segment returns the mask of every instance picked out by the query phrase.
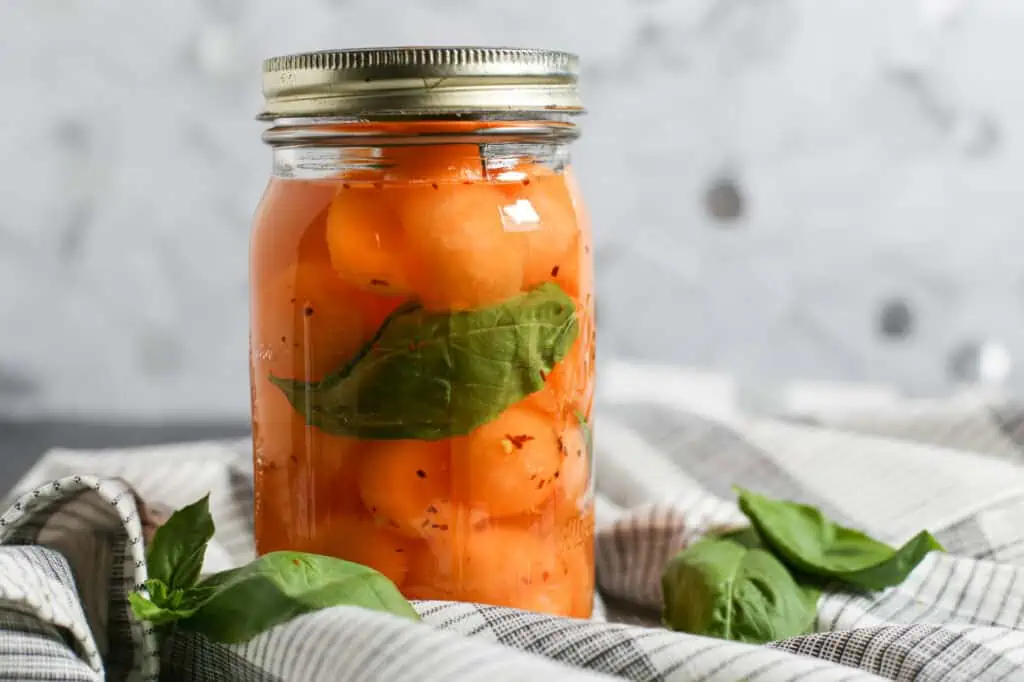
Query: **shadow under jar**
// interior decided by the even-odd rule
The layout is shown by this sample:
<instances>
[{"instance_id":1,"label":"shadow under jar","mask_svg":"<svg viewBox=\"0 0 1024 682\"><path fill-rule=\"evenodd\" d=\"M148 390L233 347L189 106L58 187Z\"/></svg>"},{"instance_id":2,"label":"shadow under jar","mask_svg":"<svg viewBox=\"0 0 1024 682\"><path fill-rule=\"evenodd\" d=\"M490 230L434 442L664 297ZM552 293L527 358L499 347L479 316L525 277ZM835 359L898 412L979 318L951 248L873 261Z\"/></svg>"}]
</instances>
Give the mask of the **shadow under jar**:
<instances>
[{"instance_id":1,"label":"shadow under jar","mask_svg":"<svg viewBox=\"0 0 1024 682\"><path fill-rule=\"evenodd\" d=\"M370 566L389 577L408 598L475 601L577 617L590 616L593 594L593 503L590 424L594 385L594 306L590 231L569 164L568 144L578 136L577 58L552 51L474 48L396 48L324 52L268 59L264 65L265 141L273 147L273 174L257 212L251 241L251 361L255 480L255 528L258 553L287 549L331 555Z\"/></svg>"}]
</instances>

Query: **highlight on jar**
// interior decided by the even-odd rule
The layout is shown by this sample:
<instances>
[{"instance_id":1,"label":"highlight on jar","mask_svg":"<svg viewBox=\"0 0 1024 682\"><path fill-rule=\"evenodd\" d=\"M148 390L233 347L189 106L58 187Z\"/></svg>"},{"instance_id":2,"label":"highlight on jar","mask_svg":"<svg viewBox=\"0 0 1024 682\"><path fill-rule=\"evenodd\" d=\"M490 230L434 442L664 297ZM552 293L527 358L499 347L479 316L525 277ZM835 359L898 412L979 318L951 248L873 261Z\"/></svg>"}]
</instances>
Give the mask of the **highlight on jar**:
<instances>
[{"instance_id":1,"label":"highlight on jar","mask_svg":"<svg viewBox=\"0 0 1024 682\"><path fill-rule=\"evenodd\" d=\"M338 557L373 568L391 580L407 598L471 601L583 618L590 616L594 589L593 545L594 531L591 419L594 385L595 330L590 230L562 142L523 145L539 130L565 125L563 121L501 122L511 141L491 141L486 132L499 125L488 117L479 121L426 119L333 124L342 136L359 129L360 143L332 156L338 161L311 177L273 176L256 215L252 240L252 390L255 456L255 527L258 552L297 550ZM289 160L296 158L288 147L274 148Z\"/></svg>"}]
</instances>

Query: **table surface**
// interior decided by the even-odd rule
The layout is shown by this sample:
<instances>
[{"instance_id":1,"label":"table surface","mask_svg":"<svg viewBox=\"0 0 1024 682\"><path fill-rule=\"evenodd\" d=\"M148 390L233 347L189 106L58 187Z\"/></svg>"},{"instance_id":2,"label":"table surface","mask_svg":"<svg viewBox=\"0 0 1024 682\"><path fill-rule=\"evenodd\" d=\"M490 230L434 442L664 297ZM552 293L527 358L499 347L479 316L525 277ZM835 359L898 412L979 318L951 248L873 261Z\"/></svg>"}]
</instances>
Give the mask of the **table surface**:
<instances>
[{"instance_id":1,"label":"table surface","mask_svg":"<svg viewBox=\"0 0 1024 682\"><path fill-rule=\"evenodd\" d=\"M245 437L249 432L249 425L244 423L196 423L130 424L62 421L0 421L0 496L7 492L49 448L62 447L77 449L91 449L113 447L127 447L215 439Z\"/></svg>"}]
</instances>

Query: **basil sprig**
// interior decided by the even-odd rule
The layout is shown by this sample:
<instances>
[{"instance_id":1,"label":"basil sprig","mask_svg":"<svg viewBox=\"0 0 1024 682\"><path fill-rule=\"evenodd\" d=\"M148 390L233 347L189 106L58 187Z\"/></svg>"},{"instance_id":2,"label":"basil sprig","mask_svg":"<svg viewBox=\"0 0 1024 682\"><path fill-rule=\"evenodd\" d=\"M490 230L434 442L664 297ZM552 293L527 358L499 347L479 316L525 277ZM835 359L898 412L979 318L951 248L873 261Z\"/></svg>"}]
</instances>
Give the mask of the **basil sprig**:
<instances>
[{"instance_id":1,"label":"basil sprig","mask_svg":"<svg viewBox=\"0 0 1024 682\"><path fill-rule=\"evenodd\" d=\"M771 499L737 487L740 509L751 521L751 527L710 536L679 552L667 565L662 580L664 597L663 622L674 630L752 643L764 643L806 633L812 628L816 617L816 604L824 584L836 588L877 590L900 584L930 551L945 551L930 533L924 530L900 548L893 548L859 531L836 524L812 506Z\"/></svg>"},{"instance_id":2,"label":"basil sprig","mask_svg":"<svg viewBox=\"0 0 1024 682\"><path fill-rule=\"evenodd\" d=\"M267 554L241 567L199 578L207 544L215 532L207 496L176 512L157 531L147 550L148 579L143 590L129 595L131 609L138 618L160 625L172 624L185 630L201 633L217 643L240 643L301 614L333 606L352 605L418 620L417 614L392 582L372 568L335 558L299 552L275 552Z\"/></svg>"}]
</instances>

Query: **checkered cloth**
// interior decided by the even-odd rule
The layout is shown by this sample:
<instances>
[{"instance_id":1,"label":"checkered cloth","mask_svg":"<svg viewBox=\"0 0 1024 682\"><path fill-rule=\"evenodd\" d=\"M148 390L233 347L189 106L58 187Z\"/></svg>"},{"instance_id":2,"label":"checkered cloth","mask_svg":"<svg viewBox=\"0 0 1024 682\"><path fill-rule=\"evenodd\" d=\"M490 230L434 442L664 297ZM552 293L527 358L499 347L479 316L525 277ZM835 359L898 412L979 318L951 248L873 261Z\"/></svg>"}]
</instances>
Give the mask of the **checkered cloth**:
<instances>
[{"instance_id":1,"label":"checkered cloth","mask_svg":"<svg viewBox=\"0 0 1024 682\"><path fill-rule=\"evenodd\" d=\"M962 680L1024 679L1024 523L1024 410L936 405L874 414L859 412L792 420L735 416L712 418L660 404L604 404L598 413L598 581L604 601L593 621L571 620L472 604L417 602L425 625L355 608L336 608L305 615L241 645L221 646L189 633L176 633L159 647L151 629L131 616L125 596L146 577L142 549L160 506L179 507L209 491L218 530L205 568L217 570L252 558L251 472L245 443L209 443L124 451L50 452L18 487L21 492L0 522L0 679L20 680L385 681L650 680ZM901 586L874 594L833 592L821 596L815 633L759 647L670 632L658 627L659 575L668 557L716 525L741 520L730 489L733 484L816 505L834 518L896 543L923 528L933 530L950 554L930 554Z\"/></svg>"}]
</instances>

